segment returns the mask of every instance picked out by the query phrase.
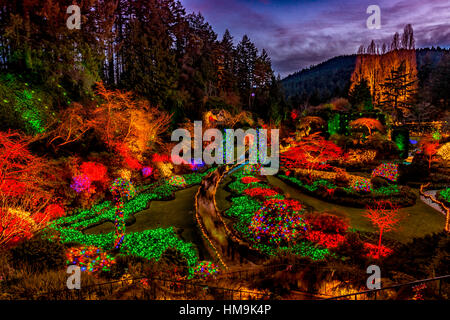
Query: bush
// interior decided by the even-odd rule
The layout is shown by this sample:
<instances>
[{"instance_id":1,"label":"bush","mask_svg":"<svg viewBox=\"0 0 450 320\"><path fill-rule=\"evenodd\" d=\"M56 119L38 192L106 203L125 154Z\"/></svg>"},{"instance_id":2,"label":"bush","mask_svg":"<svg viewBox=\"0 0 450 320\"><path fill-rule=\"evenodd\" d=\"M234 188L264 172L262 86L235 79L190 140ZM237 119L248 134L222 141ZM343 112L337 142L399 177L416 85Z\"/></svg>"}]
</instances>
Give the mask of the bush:
<instances>
[{"instance_id":1,"label":"bush","mask_svg":"<svg viewBox=\"0 0 450 320\"><path fill-rule=\"evenodd\" d=\"M343 187L347 187L349 184L350 180L349 175L345 170L340 168L335 168L336 176L333 182L337 185L335 186Z\"/></svg>"},{"instance_id":2,"label":"bush","mask_svg":"<svg viewBox=\"0 0 450 320\"><path fill-rule=\"evenodd\" d=\"M407 244L403 245L395 251L397 252L386 259L384 268L393 272L398 271L412 276L417 279L421 279L435 276L446 275L450 273L450 265L449 261L450 253L450 236L444 232L438 234L428 235L422 238L416 238Z\"/></svg>"},{"instance_id":3,"label":"bush","mask_svg":"<svg viewBox=\"0 0 450 320\"><path fill-rule=\"evenodd\" d=\"M437 193L437 200L441 201L442 202L447 206L450 207L450 188L447 188L442 190Z\"/></svg>"},{"instance_id":4,"label":"bush","mask_svg":"<svg viewBox=\"0 0 450 320\"><path fill-rule=\"evenodd\" d=\"M391 184L387 187L376 189L371 192L359 192L349 188L324 185L324 179L320 184L318 180L313 183L300 181L301 177L297 178L280 175L278 177L280 178L288 184L300 189L303 193L329 202L351 207L360 208L364 208L368 205L372 204L376 201L382 199L389 199L392 203L401 207L406 207L414 205L416 201L416 196L408 186L399 186ZM331 194L327 192L326 188L334 188L334 193ZM371 187L370 180L364 179L369 185Z\"/></svg>"},{"instance_id":5,"label":"bush","mask_svg":"<svg viewBox=\"0 0 450 320\"><path fill-rule=\"evenodd\" d=\"M55 270L65 266L65 247L61 244L57 242L52 242L46 239L34 238L24 242L11 250L11 258L13 263L20 266L23 265L28 266L33 270L39 271L50 270Z\"/></svg>"},{"instance_id":6,"label":"bush","mask_svg":"<svg viewBox=\"0 0 450 320\"><path fill-rule=\"evenodd\" d=\"M336 251L342 255L349 258L351 262L355 264L360 265L364 264L367 251L366 246L365 248L364 243L356 232L350 232L345 235L345 240L337 247Z\"/></svg>"},{"instance_id":7,"label":"bush","mask_svg":"<svg viewBox=\"0 0 450 320\"><path fill-rule=\"evenodd\" d=\"M130 255L119 254L115 258L115 262L111 267L109 272L102 272L102 276L108 279L120 279L124 274L129 273L129 268L132 266L142 265L149 264L149 262L147 259Z\"/></svg>"},{"instance_id":8,"label":"bush","mask_svg":"<svg viewBox=\"0 0 450 320\"><path fill-rule=\"evenodd\" d=\"M378 189L382 187L386 187L389 186L389 182L388 180L384 178L379 176L376 176L371 178L371 182L374 188L374 189Z\"/></svg>"},{"instance_id":9,"label":"bush","mask_svg":"<svg viewBox=\"0 0 450 320\"><path fill-rule=\"evenodd\" d=\"M349 226L349 222L342 218L337 216L325 213L326 214L312 214L307 217L307 221L309 225L312 230L321 231L325 233L344 234L347 230Z\"/></svg>"},{"instance_id":10,"label":"bush","mask_svg":"<svg viewBox=\"0 0 450 320\"><path fill-rule=\"evenodd\" d=\"M344 135L338 134L334 134L330 136L329 140L331 141L340 147L345 150L352 147L353 145L353 143L351 137Z\"/></svg>"}]
</instances>

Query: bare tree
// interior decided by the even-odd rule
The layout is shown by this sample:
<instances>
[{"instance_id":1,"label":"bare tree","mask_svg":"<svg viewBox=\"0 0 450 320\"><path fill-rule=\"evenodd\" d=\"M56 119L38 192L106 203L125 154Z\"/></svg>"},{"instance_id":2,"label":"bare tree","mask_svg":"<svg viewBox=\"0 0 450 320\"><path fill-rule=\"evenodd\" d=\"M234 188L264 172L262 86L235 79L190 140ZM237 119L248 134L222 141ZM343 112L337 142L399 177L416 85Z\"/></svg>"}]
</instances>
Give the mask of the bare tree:
<instances>
[{"instance_id":1,"label":"bare tree","mask_svg":"<svg viewBox=\"0 0 450 320\"><path fill-rule=\"evenodd\" d=\"M359 45L361 46L358 48L357 54L364 54L364 52L365 50L363 45Z\"/></svg>"},{"instance_id":2,"label":"bare tree","mask_svg":"<svg viewBox=\"0 0 450 320\"><path fill-rule=\"evenodd\" d=\"M413 31L411 24L409 24L405 26L404 31L402 37L401 44L403 49L414 49L415 47L415 43Z\"/></svg>"},{"instance_id":3,"label":"bare tree","mask_svg":"<svg viewBox=\"0 0 450 320\"><path fill-rule=\"evenodd\" d=\"M376 52L376 46L374 41L373 39L367 49L367 53L370 54L375 54Z\"/></svg>"},{"instance_id":4,"label":"bare tree","mask_svg":"<svg viewBox=\"0 0 450 320\"><path fill-rule=\"evenodd\" d=\"M399 32L396 32L393 37L392 43L391 44L391 48L389 49L394 50L398 50L400 47L400 37L398 33Z\"/></svg>"}]
</instances>

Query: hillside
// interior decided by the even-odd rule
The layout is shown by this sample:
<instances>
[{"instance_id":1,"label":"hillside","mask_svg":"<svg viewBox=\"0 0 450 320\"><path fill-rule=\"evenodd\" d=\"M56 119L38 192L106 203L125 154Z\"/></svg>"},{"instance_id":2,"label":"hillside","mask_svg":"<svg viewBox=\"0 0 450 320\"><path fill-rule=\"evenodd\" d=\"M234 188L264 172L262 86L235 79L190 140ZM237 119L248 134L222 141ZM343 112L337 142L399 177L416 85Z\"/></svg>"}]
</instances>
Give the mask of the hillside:
<instances>
[{"instance_id":1,"label":"hillside","mask_svg":"<svg viewBox=\"0 0 450 320\"><path fill-rule=\"evenodd\" d=\"M326 101L337 96L346 96L350 83L350 79L355 67L357 55L338 56L290 75L281 81L284 88L286 97L295 105L309 101L310 104L315 105ZM419 80L421 81L426 80L430 73L439 62L444 54L450 51L439 48L428 48L416 50L416 56Z\"/></svg>"}]
</instances>

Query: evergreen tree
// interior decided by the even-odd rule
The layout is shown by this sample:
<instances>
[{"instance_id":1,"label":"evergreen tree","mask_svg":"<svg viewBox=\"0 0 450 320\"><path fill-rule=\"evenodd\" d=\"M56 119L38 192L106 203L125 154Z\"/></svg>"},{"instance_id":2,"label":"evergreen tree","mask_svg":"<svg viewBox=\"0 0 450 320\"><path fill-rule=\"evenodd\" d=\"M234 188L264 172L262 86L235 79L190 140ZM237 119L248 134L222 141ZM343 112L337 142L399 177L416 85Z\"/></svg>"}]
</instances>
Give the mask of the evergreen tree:
<instances>
[{"instance_id":1,"label":"evergreen tree","mask_svg":"<svg viewBox=\"0 0 450 320\"><path fill-rule=\"evenodd\" d=\"M360 110L364 108L364 109L368 110L372 109L372 98L370 89L367 81L364 77L360 82L355 85L352 90L349 91L348 95L348 99L350 103L354 106L357 106Z\"/></svg>"},{"instance_id":2,"label":"evergreen tree","mask_svg":"<svg viewBox=\"0 0 450 320\"><path fill-rule=\"evenodd\" d=\"M403 61L398 68L393 68L390 74L383 84L382 84L384 100L381 102L381 106L386 110L391 110L396 120L401 122L408 113L411 108L412 98L415 93L414 85L416 81L414 80L410 80L410 73L407 73L404 61Z\"/></svg>"},{"instance_id":3,"label":"evergreen tree","mask_svg":"<svg viewBox=\"0 0 450 320\"><path fill-rule=\"evenodd\" d=\"M435 69L431 72L430 77L430 85L425 90L429 91L431 95L431 99L433 103L444 111L450 110L450 53L446 53L441 60Z\"/></svg>"},{"instance_id":4,"label":"evergreen tree","mask_svg":"<svg viewBox=\"0 0 450 320\"><path fill-rule=\"evenodd\" d=\"M186 34L184 54L182 58L180 69L179 89L183 92L188 93L183 108L192 115L199 116L205 109L205 105L209 98L217 95L217 88L218 76L216 60L216 56L218 52L217 35L201 14L191 14L187 16L189 28Z\"/></svg>"},{"instance_id":5,"label":"evergreen tree","mask_svg":"<svg viewBox=\"0 0 450 320\"><path fill-rule=\"evenodd\" d=\"M242 41L238 45L236 49L235 61L236 67L237 84L243 104L246 108L251 109L252 101L252 97L254 82L254 74L255 64L257 57L257 50L254 44L250 40L247 35L244 35Z\"/></svg>"},{"instance_id":6,"label":"evergreen tree","mask_svg":"<svg viewBox=\"0 0 450 320\"><path fill-rule=\"evenodd\" d=\"M167 1L151 0L142 0L131 3L128 9L127 15L131 17L127 23L124 34L124 40L122 46L121 54L123 61L123 72L121 76L121 86L149 99L154 104L159 104L163 105L176 88L178 71L174 52L172 51L173 41L173 31L171 27L175 20Z\"/></svg>"},{"instance_id":7,"label":"evergreen tree","mask_svg":"<svg viewBox=\"0 0 450 320\"><path fill-rule=\"evenodd\" d=\"M112 22L115 5L109 1L103 0L97 0L83 1L80 5L82 19L82 28L71 30L66 26L67 15L66 10L72 1L42 0L22 0L14 1L0 0L0 52L2 56L1 60L5 70L12 73L23 74L26 78L39 84L43 83L54 91L61 83L75 100L91 89L94 83L100 79L101 66L104 58L104 44L105 38L108 34L108 29Z\"/></svg>"},{"instance_id":8,"label":"evergreen tree","mask_svg":"<svg viewBox=\"0 0 450 320\"><path fill-rule=\"evenodd\" d=\"M221 42L220 43L220 52L218 58L219 62L218 62L220 70L219 69L220 79L219 88L226 92L234 91L237 89L235 85L236 80L235 73L235 60L234 62L235 49L233 43L233 38L230 33L228 29L226 29Z\"/></svg>"}]
</instances>

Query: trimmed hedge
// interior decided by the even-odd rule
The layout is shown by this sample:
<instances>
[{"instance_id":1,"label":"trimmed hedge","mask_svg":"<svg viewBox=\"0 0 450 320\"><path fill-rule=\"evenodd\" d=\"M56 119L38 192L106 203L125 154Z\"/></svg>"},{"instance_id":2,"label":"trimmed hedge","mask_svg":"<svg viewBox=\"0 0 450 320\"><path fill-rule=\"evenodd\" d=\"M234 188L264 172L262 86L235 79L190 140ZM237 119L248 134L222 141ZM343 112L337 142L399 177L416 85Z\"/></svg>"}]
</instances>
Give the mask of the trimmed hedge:
<instances>
[{"instance_id":1,"label":"trimmed hedge","mask_svg":"<svg viewBox=\"0 0 450 320\"><path fill-rule=\"evenodd\" d=\"M415 194L411 192L410 188L406 186L397 186L393 185L374 190L373 192L367 194L355 192L349 188L335 187L333 194L327 191L328 187L332 186L332 183L318 183L322 180L316 180L313 184L309 185L294 177L290 177L283 175L278 175L278 177L290 185L299 189L304 193L328 202L356 208L364 208L368 205L371 205L380 200L389 200L394 204L401 207L407 207L415 205L417 198ZM399 192L392 193L393 188L397 188ZM391 193L387 197L386 193Z\"/></svg>"},{"instance_id":2,"label":"trimmed hedge","mask_svg":"<svg viewBox=\"0 0 450 320\"><path fill-rule=\"evenodd\" d=\"M446 188L446 189L441 190L438 192L437 193L437 200L443 202L446 207L450 208L450 188Z\"/></svg>"}]
</instances>

